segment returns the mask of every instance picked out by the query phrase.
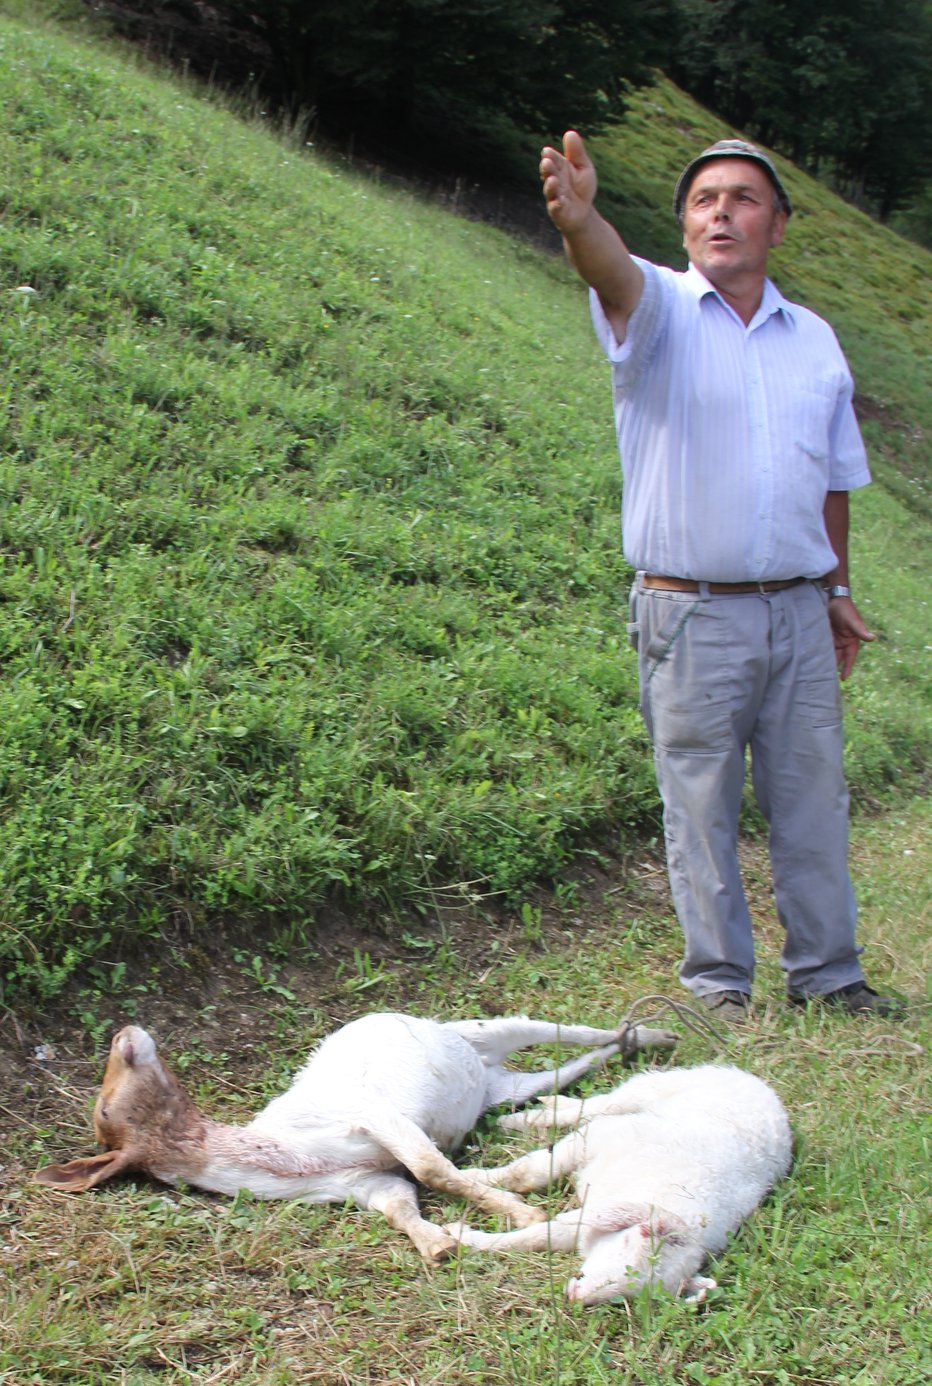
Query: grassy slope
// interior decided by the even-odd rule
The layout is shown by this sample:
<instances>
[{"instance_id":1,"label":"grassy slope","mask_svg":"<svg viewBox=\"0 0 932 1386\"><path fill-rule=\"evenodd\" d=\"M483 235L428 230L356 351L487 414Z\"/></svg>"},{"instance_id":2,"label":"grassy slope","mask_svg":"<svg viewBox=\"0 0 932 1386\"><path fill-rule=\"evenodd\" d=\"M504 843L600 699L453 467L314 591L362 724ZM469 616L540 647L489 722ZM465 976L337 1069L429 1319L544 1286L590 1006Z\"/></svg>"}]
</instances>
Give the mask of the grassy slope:
<instances>
[{"instance_id":1,"label":"grassy slope","mask_svg":"<svg viewBox=\"0 0 932 1386\"><path fill-rule=\"evenodd\" d=\"M589 335L582 296L562 264L323 162L97 50L11 25L4 28L0 269L5 433L0 466L4 686L0 849L6 968L50 988L117 928L145 932L181 910L199 926L221 911L305 921L334 884L408 903L468 880L519 899L535 876L555 871L582 834L644 822L656 806L623 625L624 566L618 553L617 484L605 374ZM858 499L855 573L867 610L888 642L851 689L854 792L868 800L920 764L926 708L917 703L925 575L919 551L928 528L899 480ZM929 399L909 377L923 253L876 229L808 183L800 197L800 233L830 228L849 259L880 252L898 296L891 314L881 282L835 311L863 384L906 421L907 441L886 431L876 444L913 468ZM635 249L673 248L645 207L664 205L671 169L713 124L667 88L640 101L626 132L602 151L609 207L638 167ZM818 306L832 262L800 234L793 286ZM882 476L900 478L894 461L881 459Z\"/></svg>"}]
</instances>

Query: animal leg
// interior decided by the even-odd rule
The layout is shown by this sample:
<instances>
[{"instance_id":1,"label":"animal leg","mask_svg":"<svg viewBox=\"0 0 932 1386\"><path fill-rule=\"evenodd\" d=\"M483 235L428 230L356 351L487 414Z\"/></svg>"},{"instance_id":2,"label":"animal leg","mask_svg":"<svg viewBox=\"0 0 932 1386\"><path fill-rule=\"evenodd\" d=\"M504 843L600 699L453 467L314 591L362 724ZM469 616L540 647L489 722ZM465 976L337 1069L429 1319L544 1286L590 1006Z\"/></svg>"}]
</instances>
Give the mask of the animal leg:
<instances>
[{"instance_id":1,"label":"animal leg","mask_svg":"<svg viewBox=\"0 0 932 1386\"><path fill-rule=\"evenodd\" d=\"M487 1185L471 1171L463 1171L454 1166L416 1124L391 1108L380 1107L369 1112L356 1128L383 1147L421 1183L426 1186L473 1203L487 1212L508 1217L519 1227L545 1218L543 1210L528 1205L515 1195Z\"/></svg>"},{"instance_id":2,"label":"animal leg","mask_svg":"<svg viewBox=\"0 0 932 1386\"><path fill-rule=\"evenodd\" d=\"M464 1037L486 1064L494 1067L503 1064L506 1058L532 1045L546 1043L587 1046L602 1046L618 1042L619 1032L615 1030L534 1020L524 1016L446 1022L445 1027Z\"/></svg>"},{"instance_id":3,"label":"animal leg","mask_svg":"<svg viewBox=\"0 0 932 1386\"><path fill-rule=\"evenodd\" d=\"M562 1089L620 1052L627 1057L641 1049L653 1047L672 1048L678 1039L671 1031L624 1026L617 1030L536 1020L520 1016L450 1022L445 1026L467 1040L488 1068L487 1101L489 1107L507 1103L517 1106L540 1094ZM588 1053L561 1065L530 1073L518 1073L505 1070L504 1062L510 1056L530 1046L545 1043L570 1046L598 1046Z\"/></svg>"},{"instance_id":4,"label":"animal leg","mask_svg":"<svg viewBox=\"0 0 932 1386\"><path fill-rule=\"evenodd\" d=\"M476 1248L498 1252L509 1252L521 1250L542 1251L572 1251L576 1246L583 1210L576 1208L559 1214L552 1220L529 1227L502 1233L487 1232L475 1229L462 1222L448 1225L445 1229L460 1244Z\"/></svg>"},{"instance_id":5,"label":"animal leg","mask_svg":"<svg viewBox=\"0 0 932 1386\"><path fill-rule=\"evenodd\" d=\"M353 1188L353 1196L360 1206L374 1209L382 1214L390 1225L408 1236L428 1265L437 1265L449 1257L455 1249L455 1239L441 1228L423 1218L418 1205L415 1186L402 1175L379 1174L366 1181L358 1188Z\"/></svg>"},{"instance_id":6,"label":"animal leg","mask_svg":"<svg viewBox=\"0 0 932 1386\"><path fill-rule=\"evenodd\" d=\"M585 1100L554 1095L547 1095L539 1098L536 1107L504 1115L498 1118L496 1124L503 1129L513 1131L538 1130L542 1128L550 1130L578 1125L582 1116Z\"/></svg>"},{"instance_id":7,"label":"animal leg","mask_svg":"<svg viewBox=\"0 0 932 1386\"><path fill-rule=\"evenodd\" d=\"M485 1169L475 1168L461 1172L483 1182L487 1182L499 1188L520 1192L546 1189L553 1183L562 1181L582 1163L585 1153L585 1138L583 1133L573 1132L556 1143L553 1147L535 1150L503 1166Z\"/></svg>"},{"instance_id":8,"label":"animal leg","mask_svg":"<svg viewBox=\"0 0 932 1386\"><path fill-rule=\"evenodd\" d=\"M558 1067L529 1073L512 1071L490 1065L487 1083L487 1098L490 1108L506 1103L518 1106L541 1094L561 1089L571 1084L618 1053L620 1046L617 1039L599 1048L567 1062Z\"/></svg>"},{"instance_id":9,"label":"animal leg","mask_svg":"<svg viewBox=\"0 0 932 1386\"><path fill-rule=\"evenodd\" d=\"M613 1114L640 1109L620 1106L615 1093L608 1093L580 1099L556 1095L543 1096L534 1108L500 1117L496 1124L504 1129L517 1131L532 1129L553 1129L577 1126L599 1115Z\"/></svg>"},{"instance_id":10,"label":"animal leg","mask_svg":"<svg viewBox=\"0 0 932 1386\"><path fill-rule=\"evenodd\" d=\"M658 1099L658 1078L664 1079L667 1075L646 1072L634 1075L609 1092L580 1099L551 1094L541 1097L536 1107L528 1111L509 1114L499 1118L497 1124L506 1130L549 1129L578 1125L595 1117L607 1115L625 1115L642 1111Z\"/></svg>"}]
</instances>

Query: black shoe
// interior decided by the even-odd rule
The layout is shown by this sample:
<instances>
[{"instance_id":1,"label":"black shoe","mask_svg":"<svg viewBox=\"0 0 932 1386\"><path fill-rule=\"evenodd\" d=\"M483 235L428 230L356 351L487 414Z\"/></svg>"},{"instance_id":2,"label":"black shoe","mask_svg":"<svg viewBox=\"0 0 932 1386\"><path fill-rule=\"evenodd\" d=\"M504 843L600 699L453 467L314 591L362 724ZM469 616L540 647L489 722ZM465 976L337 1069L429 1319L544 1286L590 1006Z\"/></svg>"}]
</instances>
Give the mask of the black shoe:
<instances>
[{"instance_id":1,"label":"black shoe","mask_svg":"<svg viewBox=\"0 0 932 1386\"><path fill-rule=\"evenodd\" d=\"M901 1018L905 1009L902 1003L891 997L880 995L861 980L824 994L788 994L789 1003L799 1006L814 1002L854 1015L872 1014L883 1017Z\"/></svg>"},{"instance_id":2,"label":"black shoe","mask_svg":"<svg viewBox=\"0 0 932 1386\"><path fill-rule=\"evenodd\" d=\"M750 997L747 993L736 990L723 990L703 995L699 998L702 1004L713 1013L713 1018L734 1023L740 1023L747 1019L750 1006Z\"/></svg>"}]
</instances>

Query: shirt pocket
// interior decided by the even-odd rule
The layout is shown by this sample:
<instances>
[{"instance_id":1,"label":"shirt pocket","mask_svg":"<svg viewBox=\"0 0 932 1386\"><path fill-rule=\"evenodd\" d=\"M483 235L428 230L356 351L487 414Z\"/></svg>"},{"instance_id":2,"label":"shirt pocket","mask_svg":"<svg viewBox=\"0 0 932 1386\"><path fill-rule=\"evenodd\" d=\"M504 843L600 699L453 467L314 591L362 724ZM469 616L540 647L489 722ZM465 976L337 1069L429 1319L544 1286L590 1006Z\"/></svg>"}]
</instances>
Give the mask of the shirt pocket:
<instances>
[{"instance_id":1,"label":"shirt pocket","mask_svg":"<svg viewBox=\"0 0 932 1386\"><path fill-rule=\"evenodd\" d=\"M838 387L833 382L814 379L796 383L793 387L791 413L793 418L794 440L799 451L818 462L827 462L829 456L831 429L838 403L839 395Z\"/></svg>"}]
</instances>

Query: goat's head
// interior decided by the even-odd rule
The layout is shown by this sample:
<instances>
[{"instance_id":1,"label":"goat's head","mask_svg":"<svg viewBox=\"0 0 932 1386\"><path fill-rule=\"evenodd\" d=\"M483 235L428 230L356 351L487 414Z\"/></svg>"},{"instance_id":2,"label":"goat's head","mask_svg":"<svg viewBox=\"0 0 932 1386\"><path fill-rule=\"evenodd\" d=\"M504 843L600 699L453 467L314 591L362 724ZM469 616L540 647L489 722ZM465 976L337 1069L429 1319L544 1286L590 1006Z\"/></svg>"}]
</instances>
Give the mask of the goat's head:
<instances>
[{"instance_id":1,"label":"goat's head","mask_svg":"<svg viewBox=\"0 0 932 1386\"><path fill-rule=\"evenodd\" d=\"M42 1168L35 1176L39 1183L62 1190L80 1193L118 1174L136 1171L158 1173L171 1163L166 1157L171 1148L193 1138L203 1119L181 1085L157 1055L155 1043L149 1033L137 1026L126 1026L114 1037L93 1115L95 1133L103 1150L96 1155Z\"/></svg>"},{"instance_id":2,"label":"goat's head","mask_svg":"<svg viewBox=\"0 0 932 1386\"><path fill-rule=\"evenodd\" d=\"M701 1262L703 1254L680 1218L665 1213L651 1216L649 1220L606 1232L592 1239L578 1274L567 1282L566 1294L569 1301L592 1305L620 1298L633 1298L643 1287L660 1285L676 1295Z\"/></svg>"}]
</instances>

